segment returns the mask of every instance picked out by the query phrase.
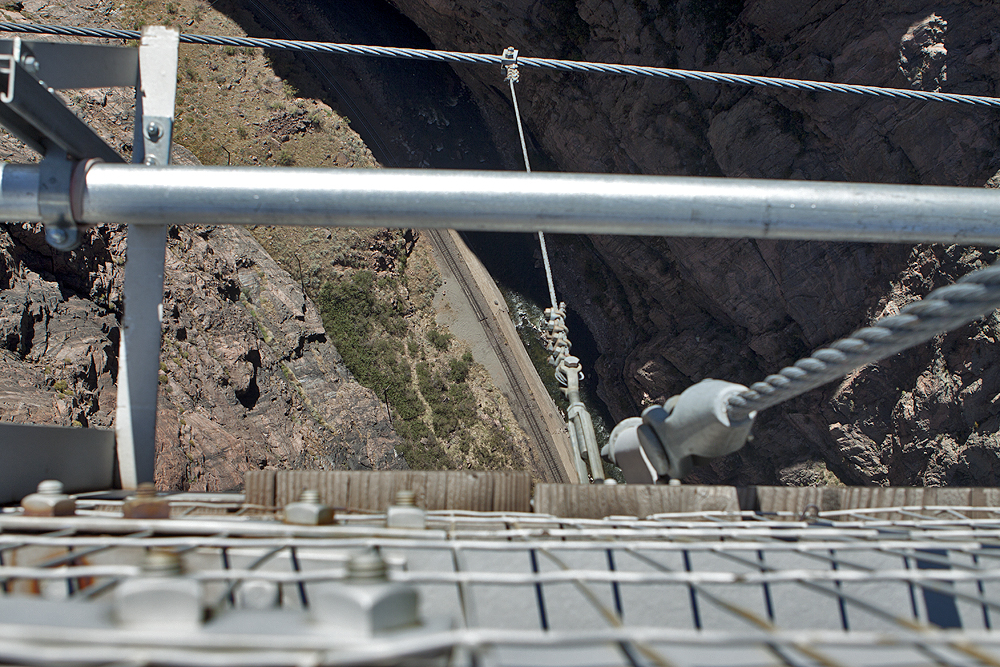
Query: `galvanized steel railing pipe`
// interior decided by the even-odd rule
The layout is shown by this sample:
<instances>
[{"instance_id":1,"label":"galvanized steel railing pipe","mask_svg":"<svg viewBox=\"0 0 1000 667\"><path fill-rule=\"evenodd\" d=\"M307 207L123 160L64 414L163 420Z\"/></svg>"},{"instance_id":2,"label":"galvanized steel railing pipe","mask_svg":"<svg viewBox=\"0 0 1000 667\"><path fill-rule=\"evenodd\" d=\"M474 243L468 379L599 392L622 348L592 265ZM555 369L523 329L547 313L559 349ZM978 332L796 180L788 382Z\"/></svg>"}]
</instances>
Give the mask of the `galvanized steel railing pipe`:
<instances>
[{"instance_id":1,"label":"galvanized steel railing pipe","mask_svg":"<svg viewBox=\"0 0 1000 667\"><path fill-rule=\"evenodd\" d=\"M424 170L344 170L291 168L171 167L95 164L75 180L71 197L75 217L79 223L280 225L421 228L505 231L795 239L889 242L932 242L1000 245L1000 191L970 188L682 177ZM37 165L3 165L0 175L0 219L41 221L37 206Z\"/></svg>"}]
</instances>

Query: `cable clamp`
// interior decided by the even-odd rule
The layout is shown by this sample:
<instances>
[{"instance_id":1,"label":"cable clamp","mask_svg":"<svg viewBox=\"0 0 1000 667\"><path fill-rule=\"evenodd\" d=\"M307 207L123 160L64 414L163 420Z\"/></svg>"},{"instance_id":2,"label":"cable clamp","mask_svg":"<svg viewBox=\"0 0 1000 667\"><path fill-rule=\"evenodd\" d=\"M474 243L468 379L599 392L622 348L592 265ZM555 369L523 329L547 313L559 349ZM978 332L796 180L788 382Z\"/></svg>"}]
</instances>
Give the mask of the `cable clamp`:
<instances>
[{"instance_id":1,"label":"cable clamp","mask_svg":"<svg viewBox=\"0 0 1000 667\"><path fill-rule=\"evenodd\" d=\"M506 69L505 81L511 81L515 83L519 82L519 73L517 61L519 51L512 46L507 48L503 51L502 58L502 71Z\"/></svg>"}]
</instances>

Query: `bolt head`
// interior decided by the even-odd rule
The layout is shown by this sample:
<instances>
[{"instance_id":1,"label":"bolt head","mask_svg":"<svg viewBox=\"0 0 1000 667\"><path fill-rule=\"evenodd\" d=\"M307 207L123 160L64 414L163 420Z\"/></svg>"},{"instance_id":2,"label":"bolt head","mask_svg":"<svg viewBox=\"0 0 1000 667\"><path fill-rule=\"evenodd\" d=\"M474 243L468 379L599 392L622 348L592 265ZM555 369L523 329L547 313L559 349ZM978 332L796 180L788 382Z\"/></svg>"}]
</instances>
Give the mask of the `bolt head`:
<instances>
[{"instance_id":1,"label":"bolt head","mask_svg":"<svg viewBox=\"0 0 1000 667\"><path fill-rule=\"evenodd\" d=\"M154 166L158 165L158 160L153 156L148 156L145 160L145 164L148 166Z\"/></svg>"},{"instance_id":2,"label":"bolt head","mask_svg":"<svg viewBox=\"0 0 1000 667\"><path fill-rule=\"evenodd\" d=\"M74 499L63 493L63 484L56 480L46 480L39 483L37 492L26 496L20 503L26 516L65 516L75 514L76 503Z\"/></svg>"},{"instance_id":3,"label":"bolt head","mask_svg":"<svg viewBox=\"0 0 1000 667\"><path fill-rule=\"evenodd\" d=\"M151 141L156 142L161 138L162 134L162 129L158 122L153 121L149 123L146 128L146 135Z\"/></svg>"}]
</instances>

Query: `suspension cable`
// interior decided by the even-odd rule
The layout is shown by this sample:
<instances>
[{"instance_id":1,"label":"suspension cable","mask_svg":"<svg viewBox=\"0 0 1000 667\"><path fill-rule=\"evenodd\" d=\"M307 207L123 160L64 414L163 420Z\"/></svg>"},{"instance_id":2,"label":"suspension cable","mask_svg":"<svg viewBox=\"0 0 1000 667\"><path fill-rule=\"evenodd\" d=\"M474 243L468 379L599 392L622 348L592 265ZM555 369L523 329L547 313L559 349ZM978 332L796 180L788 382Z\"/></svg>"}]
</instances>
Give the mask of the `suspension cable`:
<instances>
[{"instance_id":1,"label":"suspension cable","mask_svg":"<svg viewBox=\"0 0 1000 667\"><path fill-rule=\"evenodd\" d=\"M691 81L817 92L828 92L876 97L940 102L1000 108L1000 98L818 81L645 66L540 58L521 58L517 62L523 66L574 72L654 77L682 81ZM282 50L423 60L469 64L503 65L503 56L450 51L279 39L182 34L179 39L182 43L276 49ZM0 31L36 34L47 34L129 40L140 39L139 31L0 22Z\"/></svg>"},{"instance_id":2,"label":"suspension cable","mask_svg":"<svg viewBox=\"0 0 1000 667\"><path fill-rule=\"evenodd\" d=\"M935 289L922 300L908 304L896 315L885 318L821 349L757 383L729 399L727 411L731 421L741 421L751 412L774 406L862 367L964 325L1000 307L1000 262L960 278L955 284Z\"/></svg>"},{"instance_id":3,"label":"suspension cable","mask_svg":"<svg viewBox=\"0 0 1000 667\"><path fill-rule=\"evenodd\" d=\"M551 353L547 361L555 368L554 375L569 403L567 429L574 452L574 463L580 483L588 482L588 475L596 481L604 481L604 472L591 417L580 395L580 381L584 378L579 359L570 354L571 344L566 323L566 305L557 301L544 233L539 230L538 235L552 307L544 309L544 318L540 326L547 350ZM502 68L506 70L505 81L509 83L525 168L530 175L531 170L524 132L514 84L519 81L518 52L514 47L508 47L502 54Z\"/></svg>"},{"instance_id":4,"label":"suspension cable","mask_svg":"<svg viewBox=\"0 0 1000 667\"><path fill-rule=\"evenodd\" d=\"M518 58L516 49L510 47L504 51L503 60L503 66L506 70L505 79L509 84L525 169L527 173L531 173L531 169L522 122L516 95L515 84L519 81ZM539 230L538 235L547 282L551 304L553 311L558 308L558 304L554 284L544 233Z\"/></svg>"}]
</instances>

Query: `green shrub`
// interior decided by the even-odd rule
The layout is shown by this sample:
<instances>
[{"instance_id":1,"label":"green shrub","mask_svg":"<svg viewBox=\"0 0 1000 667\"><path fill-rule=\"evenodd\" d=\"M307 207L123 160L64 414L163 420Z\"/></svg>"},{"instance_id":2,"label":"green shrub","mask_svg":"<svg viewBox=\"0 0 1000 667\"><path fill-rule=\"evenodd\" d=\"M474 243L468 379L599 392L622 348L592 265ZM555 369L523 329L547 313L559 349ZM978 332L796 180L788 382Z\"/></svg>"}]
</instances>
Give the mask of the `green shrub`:
<instances>
[{"instance_id":1,"label":"green shrub","mask_svg":"<svg viewBox=\"0 0 1000 667\"><path fill-rule=\"evenodd\" d=\"M367 271L358 271L352 278L326 282L320 290L318 301L325 329L340 353L346 366L361 384L372 389L381 397L385 397L396 413L394 423L397 431L405 437L420 436L421 427L405 423L418 420L426 410L411 385L412 375L408 363L400 357L404 349L400 341L376 334L376 327L405 331L406 325L400 313L390 305L377 299L372 291L373 275Z\"/></svg>"},{"instance_id":2,"label":"green shrub","mask_svg":"<svg viewBox=\"0 0 1000 667\"><path fill-rule=\"evenodd\" d=\"M469 374L472 361L472 354L467 352L461 359L451 359L449 362L449 368L448 379L452 382L465 382Z\"/></svg>"},{"instance_id":3,"label":"green shrub","mask_svg":"<svg viewBox=\"0 0 1000 667\"><path fill-rule=\"evenodd\" d=\"M447 351L453 336L450 333L444 332L436 328L431 328L426 335L428 340L438 351Z\"/></svg>"},{"instance_id":4,"label":"green shrub","mask_svg":"<svg viewBox=\"0 0 1000 667\"><path fill-rule=\"evenodd\" d=\"M464 381L452 382L442 373L433 371L427 362L421 362L416 365L418 385L421 393L431 410L434 433L439 436L449 435L457 430L464 423L470 423L475 419L477 405L476 400L469 387Z\"/></svg>"},{"instance_id":5,"label":"green shrub","mask_svg":"<svg viewBox=\"0 0 1000 667\"><path fill-rule=\"evenodd\" d=\"M421 351L420 346L416 339L411 334L407 341L407 351L408 355L412 358L416 358L420 356Z\"/></svg>"},{"instance_id":6,"label":"green shrub","mask_svg":"<svg viewBox=\"0 0 1000 667\"><path fill-rule=\"evenodd\" d=\"M411 469L418 470L426 470L447 469L453 467L447 453L436 440L431 440L427 445L423 444L417 441L406 441L399 448L400 454L404 457Z\"/></svg>"}]
</instances>

